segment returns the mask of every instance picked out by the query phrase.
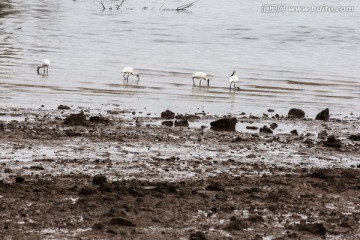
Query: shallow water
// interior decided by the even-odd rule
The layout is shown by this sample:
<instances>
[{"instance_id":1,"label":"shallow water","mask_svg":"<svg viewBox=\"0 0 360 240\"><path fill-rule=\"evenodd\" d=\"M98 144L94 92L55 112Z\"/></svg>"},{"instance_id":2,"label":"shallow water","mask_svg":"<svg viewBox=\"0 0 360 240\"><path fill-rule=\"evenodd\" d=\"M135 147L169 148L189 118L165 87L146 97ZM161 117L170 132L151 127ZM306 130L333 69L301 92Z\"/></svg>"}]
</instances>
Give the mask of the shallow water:
<instances>
[{"instance_id":1,"label":"shallow water","mask_svg":"<svg viewBox=\"0 0 360 240\"><path fill-rule=\"evenodd\" d=\"M269 108L275 109L277 113L285 113L292 107L302 107L309 116L313 116L322 108L330 107L331 112L346 115L352 112L359 112L360 80L360 68L356 66L360 60L359 47L360 3L356 1L326 1L327 5L355 6L355 11L351 13L261 13L261 7L270 1L234 0L223 2L212 0L200 0L186 12L159 11L163 2L138 0L125 1L120 10L116 10L116 5L122 1L102 1L107 8L103 11L100 1L86 0L52 0L46 1L2 0L0 4L0 98L1 106L38 107L43 104L48 107L55 107L60 104L97 107L109 104L117 104L121 107L158 112L168 108L180 113L203 111L213 114L220 114L245 112L255 114L263 113ZM197 71L205 71L211 76L210 87L192 85L191 74ZM137 82L135 77L124 83L121 72L122 68L129 65L134 67L140 73L141 80ZM49 58L52 63L47 76L37 75L36 67L43 58ZM238 71L240 91L229 91L228 79L234 68ZM174 8L189 1L166 1L164 8ZM317 1L287 1L287 5L314 5Z\"/></svg>"}]
</instances>

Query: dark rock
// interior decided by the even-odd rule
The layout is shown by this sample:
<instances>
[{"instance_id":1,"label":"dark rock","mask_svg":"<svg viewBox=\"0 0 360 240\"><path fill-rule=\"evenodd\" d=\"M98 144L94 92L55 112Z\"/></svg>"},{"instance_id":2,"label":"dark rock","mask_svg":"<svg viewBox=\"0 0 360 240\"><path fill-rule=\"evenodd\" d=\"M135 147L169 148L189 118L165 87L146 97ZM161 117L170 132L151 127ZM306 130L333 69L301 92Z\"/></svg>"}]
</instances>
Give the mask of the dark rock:
<instances>
[{"instance_id":1,"label":"dark rock","mask_svg":"<svg viewBox=\"0 0 360 240\"><path fill-rule=\"evenodd\" d=\"M69 116L65 118L64 124L72 126L80 125L81 126L86 126L88 125L85 114L82 112L77 114L72 114Z\"/></svg>"},{"instance_id":2,"label":"dark rock","mask_svg":"<svg viewBox=\"0 0 360 240\"><path fill-rule=\"evenodd\" d=\"M201 119L201 117L197 115L185 115L179 114L181 115L176 115L175 118L178 119L190 121L196 121L200 119Z\"/></svg>"},{"instance_id":3,"label":"dark rock","mask_svg":"<svg viewBox=\"0 0 360 240\"><path fill-rule=\"evenodd\" d=\"M104 224L100 223L96 223L92 226L92 230L99 231L104 231L105 229L105 228Z\"/></svg>"},{"instance_id":4,"label":"dark rock","mask_svg":"<svg viewBox=\"0 0 360 240\"><path fill-rule=\"evenodd\" d=\"M190 233L190 237L189 240L206 240L206 237L204 233L199 231L196 232L191 234Z\"/></svg>"},{"instance_id":5,"label":"dark rock","mask_svg":"<svg viewBox=\"0 0 360 240\"><path fill-rule=\"evenodd\" d=\"M135 224L131 221L123 218L112 218L109 223L111 225L126 226L130 227L134 227L137 225Z\"/></svg>"},{"instance_id":6,"label":"dark rock","mask_svg":"<svg viewBox=\"0 0 360 240\"><path fill-rule=\"evenodd\" d=\"M232 142L234 142L234 143L243 141L243 139L239 136L235 138L235 140L234 138Z\"/></svg>"},{"instance_id":7,"label":"dark rock","mask_svg":"<svg viewBox=\"0 0 360 240\"><path fill-rule=\"evenodd\" d=\"M82 187L79 191L79 195L91 195L97 192L97 190L93 187L89 186L86 186Z\"/></svg>"},{"instance_id":8,"label":"dark rock","mask_svg":"<svg viewBox=\"0 0 360 240\"><path fill-rule=\"evenodd\" d=\"M171 127L175 124L174 123L173 121L164 121L160 124L162 124L162 126L166 126Z\"/></svg>"},{"instance_id":9,"label":"dark rock","mask_svg":"<svg viewBox=\"0 0 360 240\"><path fill-rule=\"evenodd\" d=\"M247 221L254 222L264 222L263 216L262 218L261 216L256 214L253 214L251 215L247 218Z\"/></svg>"},{"instance_id":10,"label":"dark rock","mask_svg":"<svg viewBox=\"0 0 360 240\"><path fill-rule=\"evenodd\" d=\"M1 123L0 124L0 131L4 131L5 129L5 124Z\"/></svg>"},{"instance_id":11,"label":"dark rock","mask_svg":"<svg viewBox=\"0 0 360 240\"><path fill-rule=\"evenodd\" d=\"M341 148L341 142L338 138L337 140L334 135L332 135L328 137L326 141L324 141L324 145L329 146L327 147Z\"/></svg>"},{"instance_id":12,"label":"dark rock","mask_svg":"<svg viewBox=\"0 0 360 240\"><path fill-rule=\"evenodd\" d=\"M358 135L350 135L349 138L350 140L355 141L360 141L360 134L356 134Z\"/></svg>"},{"instance_id":13,"label":"dark rock","mask_svg":"<svg viewBox=\"0 0 360 240\"><path fill-rule=\"evenodd\" d=\"M260 127L260 133L265 133L272 134L273 132L270 128L265 125L265 127L264 125L261 129Z\"/></svg>"},{"instance_id":14,"label":"dark rock","mask_svg":"<svg viewBox=\"0 0 360 240\"><path fill-rule=\"evenodd\" d=\"M288 114L288 118L303 118L305 117L305 113L304 111L300 109L293 108L289 110Z\"/></svg>"},{"instance_id":15,"label":"dark rock","mask_svg":"<svg viewBox=\"0 0 360 240\"><path fill-rule=\"evenodd\" d=\"M293 130L289 132L294 135L298 135L298 133L296 129Z\"/></svg>"},{"instance_id":16,"label":"dark rock","mask_svg":"<svg viewBox=\"0 0 360 240\"><path fill-rule=\"evenodd\" d=\"M230 220L229 224L225 227L225 230L229 231L236 230L244 230L242 229L247 228L247 224L240 220L239 220L235 217L231 217Z\"/></svg>"},{"instance_id":17,"label":"dark rock","mask_svg":"<svg viewBox=\"0 0 360 240\"><path fill-rule=\"evenodd\" d=\"M269 109L266 111L270 112L274 112L275 110L273 109Z\"/></svg>"},{"instance_id":18,"label":"dark rock","mask_svg":"<svg viewBox=\"0 0 360 240\"><path fill-rule=\"evenodd\" d=\"M107 118L100 116L91 116L89 119L90 122L99 123L101 123L106 124L110 122L111 121Z\"/></svg>"},{"instance_id":19,"label":"dark rock","mask_svg":"<svg viewBox=\"0 0 360 240\"><path fill-rule=\"evenodd\" d=\"M107 179L106 176L102 175L96 175L93 177L92 184L95 185L100 185L106 183L107 183Z\"/></svg>"},{"instance_id":20,"label":"dark rock","mask_svg":"<svg viewBox=\"0 0 360 240\"><path fill-rule=\"evenodd\" d=\"M111 233L109 234L117 235L118 233L114 230L110 228L107 228L106 231L106 233Z\"/></svg>"},{"instance_id":21,"label":"dark rock","mask_svg":"<svg viewBox=\"0 0 360 240\"><path fill-rule=\"evenodd\" d=\"M299 231L304 231L309 232L313 234L324 236L325 236L327 231L323 223L305 224L301 224L295 225L295 229Z\"/></svg>"},{"instance_id":22,"label":"dark rock","mask_svg":"<svg viewBox=\"0 0 360 240\"><path fill-rule=\"evenodd\" d=\"M329 121L330 118L329 113L329 108L326 108L326 109L317 114L316 118L314 119L316 120Z\"/></svg>"},{"instance_id":23,"label":"dark rock","mask_svg":"<svg viewBox=\"0 0 360 240\"><path fill-rule=\"evenodd\" d=\"M99 187L99 190L102 192L112 192L111 184L107 183L101 183Z\"/></svg>"},{"instance_id":24,"label":"dark rock","mask_svg":"<svg viewBox=\"0 0 360 240\"><path fill-rule=\"evenodd\" d=\"M322 169L316 169L316 170L312 172L309 176L313 178L316 178L325 179L334 177L331 175L333 175L331 171L332 170Z\"/></svg>"},{"instance_id":25,"label":"dark rock","mask_svg":"<svg viewBox=\"0 0 360 240\"><path fill-rule=\"evenodd\" d=\"M167 110L161 113L161 118L164 119L174 119L175 117L175 113L169 110Z\"/></svg>"},{"instance_id":26,"label":"dark rock","mask_svg":"<svg viewBox=\"0 0 360 240\"><path fill-rule=\"evenodd\" d=\"M81 132L75 131L72 129L67 129L69 130L65 130L65 134L70 137L82 136L80 135L82 135Z\"/></svg>"},{"instance_id":27,"label":"dark rock","mask_svg":"<svg viewBox=\"0 0 360 240\"><path fill-rule=\"evenodd\" d=\"M25 179L23 177L19 176L15 178L15 182L17 183L21 183L25 181Z\"/></svg>"},{"instance_id":28,"label":"dark rock","mask_svg":"<svg viewBox=\"0 0 360 240\"><path fill-rule=\"evenodd\" d=\"M175 122L175 126L178 127L188 127L189 125L188 121L186 120L176 120Z\"/></svg>"},{"instance_id":29,"label":"dark rock","mask_svg":"<svg viewBox=\"0 0 360 240\"><path fill-rule=\"evenodd\" d=\"M274 130L278 127L278 124L276 123L271 123L270 126L271 129Z\"/></svg>"},{"instance_id":30,"label":"dark rock","mask_svg":"<svg viewBox=\"0 0 360 240\"><path fill-rule=\"evenodd\" d=\"M214 121L210 123L211 127L211 129L218 131L235 131L235 127L237 122L237 119L235 118L225 118L221 119Z\"/></svg>"},{"instance_id":31,"label":"dark rock","mask_svg":"<svg viewBox=\"0 0 360 240\"><path fill-rule=\"evenodd\" d=\"M40 166L30 166L29 169L32 170L44 170L44 167Z\"/></svg>"},{"instance_id":32,"label":"dark rock","mask_svg":"<svg viewBox=\"0 0 360 240\"><path fill-rule=\"evenodd\" d=\"M59 105L58 108L60 110L67 110L72 109L68 106L64 105Z\"/></svg>"},{"instance_id":33,"label":"dark rock","mask_svg":"<svg viewBox=\"0 0 360 240\"><path fill-rule=\"evenodd\" d=\"M318 133L318 138L323 139L325 139L328 135L327 131L325 130L322 131Z\"/></svg>"},{"instance_id":34,"label":"dark rock","mask_svg":"<svg viewBox=\"0 0 360 240\"><path fill-rule=\"evenodd\" d=\"M255 126L246 126L246 129L252 130L256 130L259 128Z\"/></svg>"},{"instance_id":35,"label":"dark rock","mask_svg":"<svg viewBox=\"0 0 360 240\"><path fill-rule=\"evenodd\" d=\"M222 200L222 201L226 201L228 198L227 194L226 194L222 192L219 192L221 193L217 193L215 196L215 199Z\"/></svg>"},{"instance_id":36,"label":"dark rock","mask_svg":"<svg viewBox=\"0 0 360 240\"><path fill-rule=\"evenodd\" d=\"M225 191L225 190L224 186L217 182L210 182L210 183L205 189L208 191Z\"/></svg>"}]
</instances>

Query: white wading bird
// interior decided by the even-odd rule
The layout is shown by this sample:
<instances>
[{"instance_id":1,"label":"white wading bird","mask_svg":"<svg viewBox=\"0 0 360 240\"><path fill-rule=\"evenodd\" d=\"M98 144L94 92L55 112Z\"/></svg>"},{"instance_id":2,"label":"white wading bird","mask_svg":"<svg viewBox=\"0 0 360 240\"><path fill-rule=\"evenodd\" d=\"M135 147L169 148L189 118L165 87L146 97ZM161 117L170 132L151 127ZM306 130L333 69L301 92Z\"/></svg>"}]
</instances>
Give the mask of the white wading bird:
<instances>
[{"instance_id":1,"label":"white wading bird","mask_svg":"<svg viewBox=\"0 0 360 240\"><path fill-rule=\"evenodd\" d=\"M41 65L40 64L37 68L38 75L39 73L40 68L44 68L44 75L45 73L45 69L47 74L48 73L48 69L50 65L50 60L48 59L43 59Z\"/></svg>"},{"instance_id":2,"label":"white wading bird","mask_svg":"<svg viewBox=\"0 0 360 240\"><path fill-rule=\"evenodd\" d=\"M236 74L236 70L235 69L229 79L230 85L230 90L233 83L234 85L234 89L236 88L235 85L236 82L238 82L239 78ZM237 87L238 90L241 88Z\"/></svg>"},{"instance_id":3,"label":"white wading bird","mask_svg":"<svg viewBox=\"0 0 360 240\"><path fill-rule=\"evenodd\" d=\"M195 85L195 83L194 79L198 79L200 80L199 85L201 85L201 80L206 80L208 84L209 87L209 82L210 78L205 74L207 73L201 72L197 72L192 75L193 85Z\"/></svg>"},{"instance_id":4,"label":"white wading bird","mask_svg":"<svg viewBox=\"0 0 360 240\"><path fill-rule=\"evenodd\" d=\"M139 75L140 74L133 71L135 70L131 67L124 67L122 71L123 75L124 74L123 76L125 80L128 80L129 76L129 75L133 75L137 76L138 80L140 80Z\"/></svg>"}]
</instances>

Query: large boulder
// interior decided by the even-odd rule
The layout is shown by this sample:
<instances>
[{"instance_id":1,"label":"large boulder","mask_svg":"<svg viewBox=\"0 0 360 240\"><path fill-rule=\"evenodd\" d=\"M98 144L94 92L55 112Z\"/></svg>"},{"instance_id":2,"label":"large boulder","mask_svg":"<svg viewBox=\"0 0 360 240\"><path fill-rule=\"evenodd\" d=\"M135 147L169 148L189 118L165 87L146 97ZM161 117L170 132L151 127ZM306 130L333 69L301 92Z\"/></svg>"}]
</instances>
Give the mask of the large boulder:
<instances>
[{"instance_id":1,"label":"large boulder","mask_svg":"<svg viewBox=\"0 0 360 240\"><path fill-rule=\"evenodd\" d=\"M235 118L225 118L221 119L214 121L210 123L211 127L211 129L219 131L235 131L235 127L237 122L237 119Z\"/></svg>"},{"instance_id":2,"label":"large boulder","mask_svg":"<svg viewBox=\"0 0 360 240\"><path fill-rule=\"evenodd\" d=\"M305 113L304 111L300 109L293 108L289 110L288 114L288 118L303 118L305 117Z\"/></svg>"},{"instance_id":3,"label":"large boulder","mask_svg":"<svg viewBox=\"0 0 360 240\"><path fill-rule=\"evenodd\" d=\"M329 121L330 117L329 112L329 108L325 108L327 109L323 110L319 113L317 115L315 119L316 120Z\"/></svg>"}]
</instances>

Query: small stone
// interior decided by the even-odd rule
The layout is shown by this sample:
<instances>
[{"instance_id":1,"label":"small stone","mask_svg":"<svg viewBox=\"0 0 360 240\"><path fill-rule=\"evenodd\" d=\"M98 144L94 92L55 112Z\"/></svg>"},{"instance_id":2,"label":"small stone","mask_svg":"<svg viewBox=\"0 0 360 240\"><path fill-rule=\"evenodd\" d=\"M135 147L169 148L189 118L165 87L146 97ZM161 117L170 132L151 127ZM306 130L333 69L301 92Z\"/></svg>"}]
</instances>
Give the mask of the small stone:
<instances>
[{"instance_id":1,"label":"small stone","mask_svg":"<svg viewBox=\"0 0 360 240\"><path fill-rule=\"evenodd\" d=\"M265 125L265 127L264 125L261 129L260 127L260 133L263 133L272 134L273 132L270 128Z\"/></svg>"},{"instance_id":2,"label":"small stone","mask_svg":"<svg viewBox=\"0 0 360 240\"><path fill-rule=\"evenodd\" d=\"M175 113L169 110L167 110L161 113L161 118L164 119L174 119L175 117Z\"/></svg>"},{"instance_id":3,"label":"small stone","mask_svg":"<svg viewBox=\"0 0 360 240\"><path fill-rule=\"evenodd\" d=\"M96 175L93 177L92 184L95 185L100 185L106 183L107 183L107 179L106 176L102 175Z\"/></svg>"},{"instance_id":4,"label":"small stone","mask_svg":"<svg viewBox=\"0 0 360 240\"><path fill-rule=\"evenodd\" d=\"M160 124L163 126L165 126L172 127L174 123L172 122L174 121L164 121Z\"/></svg>"},{"instance_id":5,"label":"small stone","mask_svg":"<svg viewBox=\"0 0 360 240\"><path fill-rule=\"evenodd\" d=\"M278 124L276 123L271 123L270 126L271 129L274 130L278 127Z\"/></svg>"},{"instance_id":6,"label":"small stone","mask_svg":"<svg viewBox=\"0 0 360 240\"><path fill-rule=\"evenodd\" d=\"M81 111L80 113L76 114L72 114L64 119L64 124L72 126L80 125L81 126L86 126L88 125L85 114Z\"/></svg>"},{"instance_id":7,"label":"small stone","mask_svg":"<svg viewBox=\"0 0 360 240\"><path fill-rule=\"evenodd\" d=\"M293 130L289 132L294 135L298 135L298 133L296 129Z\"/></svg>"},{"instance_id":8,"label":"small stone","mask_svg":"<svg viewBox=\"0 0 360 240\"><path fill-rule=\"evenodd\" d=\"M329 113L329 108L326 108L326 109L317 114L316 118L314 119L316 120L329 121L330 118Z\"/></svg>"},{"instance_id":9,"label":"small stone","mask_svg":"<svg viewBox=\"0 0 360 240\"><path fill-rule=\"evenodd\" d=\"M135 224L131 221L123 218L112 218L109 223L111 225L126 226L130 227L134 227L137 225Z\"/></svg>"},{"instance_id":10,"label":"small stone","mask_svg":"<svg viewBox=\"0 0 360 240\"><path fill-rule=\"evenodd\" d=\"M82 187L79 191L79 195L91 195L95 193L96 193L97 190L93 187L89 186L86 186Z\"/></svg>"},{"instance_id":11,"label":"small stone","mask_svg":"<svg viewBox=\"0 0 360 240\"><path fill-rule=\"evenodd\" d=\"M99 231L104 231L105 229L105 228L104 224L100 223L96 223L92 226L92 230Z\"/></svg>"},{"instance_id":12,"label":"small stone","mask_svg":"<svg viewBox=\"0 0 360 240\"><path fill-rule=\"evenodd\" d=\"M221 119L214 121L210 123L211 127L211 129L218 131L235 131L235 127L237 122L237 119L235 118L225 118Z\"/></svg>"},{"instance_id":13,"label":"small stone","mask_svg":"<svg viewBox=\"0 0 360 240\"><path fill-rule=\"evenodd\" d=\"M68 106L64 105L59 105L58 108L60 110L67 110L72 109Z\"/></svg>"},{"instance_id":14,"label":"small stone","mask_svg":"<svg viewBox=\"0 0 360 240\"><path fill-rule=\"evenodd\" d=\"M217 182L210 182L210 183L205 189L208 191L225 191L225 190L224 186Z\"/></svg>"},{"instance_id":15,"label":"small stone","mask_svg":"<svg viewBox=\"0 0 360 240\"><path fill-rule=\"evenodd\" d=\"M323 139L325 139L328 135L327 131L325 130L322 131L318 133L318 138Z\"/></svg>"},{"instance_id":16,"label":"small stone","mask_svg":"<svg viewBox=\"0 0 360 240\"><path fill-rule=\"evenodd\" d=\"M191 234L190 233L190 237L189 240L206 240L206 237L204 233L199 231L196 232Z\"/></svg>"},{"instance_id":17,"label":"small stone","mask_svg":"<svg viewBox=\"0 0 360 240\"><path fill-rule=\"evenodd\" d=\"M25 180L23 177L19 176L15 178L15 182L18 183L23 183Z\"/></svg>"},{"instance_id":18,"label":"small stone","mask_svg":"<svg viewBox=\"0 0 360 240\"><path fill-rule=\"evenodd\" d=\"M304 118L305 116L305 112L301 109L299 109L293 108L289 110L288 114L288 118Z\"/></svg>"},{"instance_id":19,"label":"small stone","mask_svg":"<svg viewBox=\"0 0 360 240\"><path fill-rule=\"evenodd\" d=\"M90 122L97 123L101 123L106 124L110 122L111 121L107 118L100 116L91 116L89 119Z\"/></svg>"},{"instance_id":20,"label":"small stone","mask_svg":"<svg viewBox=\"0 0 360 240\"><path fill-rule=\"evenodd\" d=\"M331 137L330 135L324 143L324 145L329 146L327 147L341 148L341 142L340 140L335 138L335 136L331 135Z\"/></svg>"},{"instance_id":21,"label":"small stone","mask_svg":"<svg viewBox=\"0 0 360 240\"><path fill-rule=\"evenodd\" d=\"M251 130L255 130L260 129L258 127L254 126L246 126L246 129Z\"/></svg>"},{"instance_id":22,"label":"small stone","mask_svg":"<svg viewBox=\"0 0 360 240\"><path fill-rule=\"evenodd\" d=\"M356 134L358 135L351 135L349 136L349 140L356 141L360 141L360 134Z\"/></svg>"},{"instance_id":23,"label":"small stone","mask_svg":"<svg viewBox=\"0 0 360 240\"><path fill-rule=\"evenodd\" d=\"M175 127L188 127L189 125L188 121L186 120L176 120L175 123Z\"/></svg>"},{"instance_id":24,"label":"small stone","mask_svg":"<svg viewBox=\"0 0 360 240\"><path fill-rule=\"evenodd\" d=\"M270 112L274 112L275 110L273 109L269 109L266 111Z\"/></svg>"}]
</instances>

